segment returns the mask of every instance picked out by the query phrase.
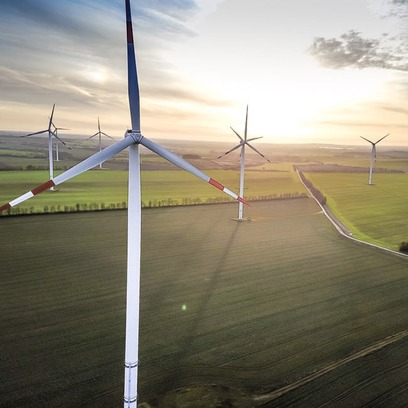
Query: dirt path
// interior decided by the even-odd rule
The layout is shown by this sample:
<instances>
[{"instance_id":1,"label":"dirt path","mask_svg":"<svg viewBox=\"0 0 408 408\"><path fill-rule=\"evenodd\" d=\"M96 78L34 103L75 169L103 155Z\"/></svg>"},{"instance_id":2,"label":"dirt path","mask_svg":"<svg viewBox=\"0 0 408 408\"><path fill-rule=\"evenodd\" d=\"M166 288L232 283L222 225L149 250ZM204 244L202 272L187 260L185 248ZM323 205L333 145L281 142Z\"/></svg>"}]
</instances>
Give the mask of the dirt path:
<instances>
[{"instance_id":1,"label":"dirt path","mask_svg":"<svg viewBox=\"0 0 408 408\"><path fill-rule=\"evenodd\" d=\"M254 396L253 401L258 404L262 405L276 399L285 394L311 382L320 377L348 363L366 356L379 350L391 344L401 340L408 336L408 329L395 334L373 344L344 358L332 363L297 381L286 386L266 394Z\"/></svg>"}]
</instances>

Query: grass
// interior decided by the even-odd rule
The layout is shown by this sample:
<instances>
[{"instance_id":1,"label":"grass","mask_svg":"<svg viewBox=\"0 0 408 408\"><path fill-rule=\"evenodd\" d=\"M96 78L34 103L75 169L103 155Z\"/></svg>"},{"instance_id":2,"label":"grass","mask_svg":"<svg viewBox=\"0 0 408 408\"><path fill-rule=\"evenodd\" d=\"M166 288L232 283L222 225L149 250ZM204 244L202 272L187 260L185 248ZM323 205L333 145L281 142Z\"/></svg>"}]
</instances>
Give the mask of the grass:
<instances>
[{"instance_id":1,"label":"grass","mask_svg":"<svg viewBox=\"0 0 408 408\"><path fill-rule=\"evenodd\" d=\"M327 203L334 213L353 233L356 238L392 249L398 250L400 242L408 240L406 216L404 210L408 196L408 174L373 174L373 185L368 185L368 174L330 173L308 173L307 177L327 198Z\"/></svg>"},{"instance_id":2,"label":"grass","mask_svg":"<svg viewBox=\"0 0 408 408\"><path fill-rule=\"evenodd\" d=\"M236 204L143 210L139 401L157 401L173 389L194 384L216 384L244 390L248 393L277 388L407 327L407 289L406 260L352 242L339 236L312 199L257 202L245 212L254 220L249 223L237 223L230 220L235 214ZM126 246L126 211L1 218L2 265L0 285L2 369L0 373L1 406L42 406L87 407L115 406L121 403L123 378ZM364 389L351 383L348 388L366 403ZM379 393L387 391L387 384L372 381L372 389ZM342 389L335 376L331 391L332 396ZM371 373L382 371L375 360L368 368Z\"/></svg>"},{"instance_id":3,"label":"grass","mask_svg":"<svg viewBox=\"0 0 408 408\"><path fill-rule=\"evenodd\" d=\"M87 172L56 187L57 192L45 192L19 205L21 209L25 208L30 212L44 212L44 207L57 209L63 210L65 206L73 207L77 204L105 203L105 205L127 203L127 171L96 170ZM218 190L184 171L174 170L151 170L142 172L142 200L147 207L150 202L157 205L158 201L172 199L180 204L187 200L199 200L203 202L209 199L224 201L228 197ZM278 171L265 171L247 170L246 175L246 183L245 196L250 198L274 194L279 195L290 193L300 193L305 191L290 166L278 165ZM0 201L5 203L21 195L48 180L49 176L47 171L1 171L0 176L0 183L2 187L0 191ZM208 170L208 174L234 191L239 192L239 172L231 170Z\"/></svg>"}]
</instances>

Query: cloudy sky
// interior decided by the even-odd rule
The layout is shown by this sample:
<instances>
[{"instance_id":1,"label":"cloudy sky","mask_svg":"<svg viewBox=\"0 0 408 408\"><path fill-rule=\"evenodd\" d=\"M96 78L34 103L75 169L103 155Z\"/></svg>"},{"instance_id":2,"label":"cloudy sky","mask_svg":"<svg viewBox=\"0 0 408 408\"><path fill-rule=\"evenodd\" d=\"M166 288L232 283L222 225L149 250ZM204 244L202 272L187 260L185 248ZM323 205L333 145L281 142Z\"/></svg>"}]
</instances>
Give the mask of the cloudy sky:
<instances>
[{"instance_id":1,"label":"cloudy sky","mask_svg":"<svg viewBox=\"0 0 408 408\"><path fill-rule=\"evenodd\" d=\"M392 145L408 145L408 0L133 0L132 5L142 108L142 132L150 138L187 138L193 140L218 140L236 142L229 125L241 133L244 127L245 109L249 104L249 137L263 136L265 142L280 143L324 142L350 144L365 143L359 136L375 140L390 132L391 136L381 143ZM57 126L70 128L72 133L88 135L95 133L99 115L103 131L119 138L130 125L126 83L126 46L124 0L0 0L0 130L34 131L46 128L52 105L56 102L55 121Z\"/></svg>"}]
</instances>

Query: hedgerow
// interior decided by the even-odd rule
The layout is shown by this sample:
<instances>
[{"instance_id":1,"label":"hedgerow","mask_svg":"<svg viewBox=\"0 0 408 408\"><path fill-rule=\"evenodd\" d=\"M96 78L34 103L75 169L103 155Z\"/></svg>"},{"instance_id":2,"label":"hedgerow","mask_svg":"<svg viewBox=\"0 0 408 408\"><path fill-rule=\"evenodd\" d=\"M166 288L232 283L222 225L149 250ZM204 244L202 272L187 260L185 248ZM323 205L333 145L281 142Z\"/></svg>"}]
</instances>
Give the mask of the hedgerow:
<instances>
[{"instance_id":1,"label":"hedgerow","mask_svg":"<svg viewBox=\"0 0 408 408\"><path fill-rule=\"evenodd\" d=\"M43 206L42 210L33 206L29 207L20 207L18 206L10 208L1 215L20 215L41 214L64 213L71 213L93 211L120 210L127 209L127 201L112 203L98 203L94 202L88 203L77 203L74 205L47 205ZM217 204L231 202L231 198L220 196L218 197L208 198L204 200L199 197L191 198L184 198L180 201L172 198L161 200L154 199L147 202L141 201L141 208L156 208L180 206L200 205ZM303 192L296 192L292 193L288 193L252 196L244 197L249 201L255 201L302 198L307 197L307 194Z\"/></svg>"}]
</instances>

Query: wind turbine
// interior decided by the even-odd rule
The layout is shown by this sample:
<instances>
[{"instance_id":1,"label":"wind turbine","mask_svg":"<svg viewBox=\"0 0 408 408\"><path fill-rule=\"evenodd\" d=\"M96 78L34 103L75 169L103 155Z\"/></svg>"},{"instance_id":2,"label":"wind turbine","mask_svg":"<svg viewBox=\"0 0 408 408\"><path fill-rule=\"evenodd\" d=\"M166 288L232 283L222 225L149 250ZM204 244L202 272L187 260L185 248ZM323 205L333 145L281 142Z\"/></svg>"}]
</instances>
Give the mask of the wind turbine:
<instances>
[{"instance_id":1,"label":"wind turbine","mask_svg":"<svg viewBox=\"0 0 408 408\"><path fill-rule=\"evenodd\" d=\"M372 147L371 154L370 166L369 175L369 185L372 185L372 177L373 169L376 158L376 145L390 134L387 134L375 142L373 142L370 140L362 136L359 136L363 139L370 143L371 143Z\"/></svg>"},{"instance_id":2,"label":"wind turbine","mask_svg":"<svg viewBox=\"0 0 408 408\"><path fill-rule=\"evenodd\" d=\"M70 169L0 207L0 213L54 186L62 183L92 168L125 149L129 147L128 213L127 279L125 367L124 384L124 408L137 408L138 354L139 330L140 264L141 226L140 157L140 145L144 146L155 153L217 188L223 191L239 201L249 205L245 200L192 165L171 152L146 138L141 134L140 119L140 101L133 36L130 0L125 0L127 35L128 85L128 92L132 129L125 132L124 138L81 162Z\"/></svg>"},{"instance_id":3,"label":"wind turbine","mask_svg":"<svg viewBox=\"0 0 408 408\"><path fill-rule=\"evenodd\" d=\"M48 145L49 171L50 179L54 178L53 177L53 160L52 141L52 137L54 137L58 140L65 145L66 145L64 141L62 141L52 129L52 125L56 130L54 123L53 125L53 118L55 107L55 103L54 103L49 121L48 128L43 130L31 133L22 136L20 137L25 137L46 133L48 134ZM54 192L54 187L51 187L50 190Z\"/></svg>"},{"instance_id":4,"label":"wind turbine","mask_svg":"<svg viewBox=\"0 0 408 408\"><path fill-rule=\"evenodd\" d=\"M103 150L102 149L101 142L101 136L103 135L109 137L110 139L114 139L112 137L101 131L100 125L100 121L98 116L98 132L97 132L93 135L86 139L88 140L98 135L99 137L99 151ZM100 169L102 169L102 163L100 163L99 166Z\"/></svg>"},{"instance_id":5,"label":"wind turbine","mask_svg":"<svg viewBox=\"0 0 408 408\"><path fill-rule=\"evenodd\" d=\"M70 130L66 128L56 127L53 122L52 125L54 128L54 133L56 138L59 139L58 136L58 130ZM55 146L55 151L56 155L55 160L58 161L59 161L59 144L57 139ZM70 150L72 149L64 143L66 147ZM62 143L62 140L61 141Z\"/></svg>"},{"instance_id":6,"label":"wind turbine","mask_svg":"<svg viewBox=\"0 0 408 408\"><path fill-rule=\"evenodd\" d=\"M245 164L245 146L247 146L253 150L258 154L269 162L271 161L265 157L265 156L248 142L255 140L262 138L263 137L258 137L247 139L247 134L248 112L248 106L247 104L246 111L245 127L244 134L244 139L231 127L230 127L232 131L236 134L239 139L239 144L234 147L222 155L219 156L218 159L241 147L240 162L240 191L239 193L240 197L244 197L244 186ZM243 221L243 206L242 202L239 202L238 215L238 221Z\"/></svg>"}]
</instances>

